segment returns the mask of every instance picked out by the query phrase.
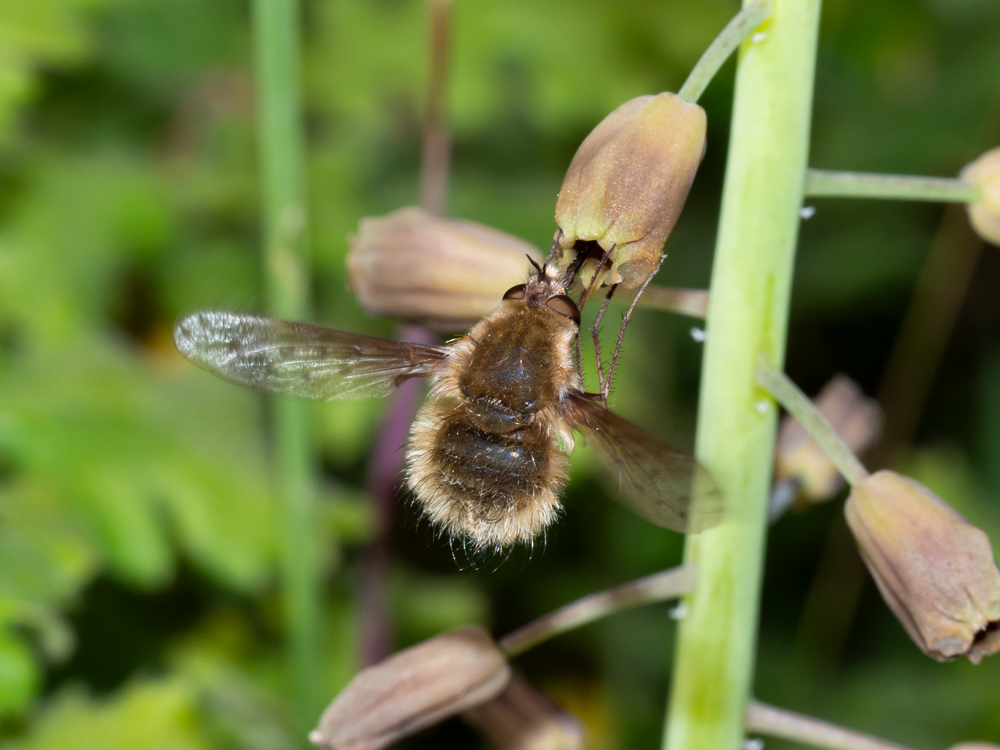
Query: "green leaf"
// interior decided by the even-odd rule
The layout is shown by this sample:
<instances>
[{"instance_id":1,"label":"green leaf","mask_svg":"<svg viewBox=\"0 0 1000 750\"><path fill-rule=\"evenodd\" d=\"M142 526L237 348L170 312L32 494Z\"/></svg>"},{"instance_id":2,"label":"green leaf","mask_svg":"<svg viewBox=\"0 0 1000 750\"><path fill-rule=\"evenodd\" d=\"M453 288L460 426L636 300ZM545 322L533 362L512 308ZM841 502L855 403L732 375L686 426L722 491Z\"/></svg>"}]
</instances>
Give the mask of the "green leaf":
<instances>
[{"instance_id":1,"label":"green leaf","mask_svg":"<svg viewBox=\"0 0 1000 750\"><path fill-rule=\"evenodd\" d=\"M29 647L24 641L0 630L0 716L20 713L28 708L38 692L41 680Z\"/></svg>"},{"instance_id":2,"label":"green leaf","mask_svg":"<svg viewBox=\"0 0 1000 750\"><path fill-rule=\"evenodd\" d=\"M180 680L132 684L106 701L87 696L82 690L65 690L59 693L43 712L25 736L6 745L8 750L51 750L55 748L85 748L99 750L208 750L212 747L201 731L196 692Z\"/></svg>"},{"instance_id":3,"label":"green leaf","mask_svg":"<svg viewBox=\"0 0 1000 750\"><path fill-rule=\"evenodd\" d=\"M9 318L35 343L61 347L66 340L106 322L123 292L122 278L142 262L165 251L173 241L174 226L162 177L138 160L114 151L87 155L59 154L32 159L29 182L11 207L12 217L0 238L0 319Z\"/></svg>"},{"instance_id":4,"label":"green leaf","mask_svg":"<svg viewBox=\"0 0 1000 750\"><path fill-rule=\"evenodd\" d=\"M268 479L257 419L259 408L254 396L213 381L171 355L185 377L172 376L104 341L92 339L86 347L20 358L0 379L9 398L0 409L0 418L7 426L3 448L18 471L51 484L68 510L85 520L104 558L118 577L141 586L160 586L173 575L173 538L196 565L229 586L246 590L262 584L273 559L273 536ZM66 367L72 367L73 379L66 381Z\"/></svg>"},{"instance_id":5,"label":"green leaf","mask_svg":"<svg viewBox=\"0 0 1000 750\"><path fill-rule=\"evenodd\" d=\"M109 0L5 0L0 7L0 146L11 136L18 109L28 103L39 87L40 71L44 68L73 66L88 58L94 52L94 36L87 24L94 10L106 4Z\"/></svg>"}]
</instances>

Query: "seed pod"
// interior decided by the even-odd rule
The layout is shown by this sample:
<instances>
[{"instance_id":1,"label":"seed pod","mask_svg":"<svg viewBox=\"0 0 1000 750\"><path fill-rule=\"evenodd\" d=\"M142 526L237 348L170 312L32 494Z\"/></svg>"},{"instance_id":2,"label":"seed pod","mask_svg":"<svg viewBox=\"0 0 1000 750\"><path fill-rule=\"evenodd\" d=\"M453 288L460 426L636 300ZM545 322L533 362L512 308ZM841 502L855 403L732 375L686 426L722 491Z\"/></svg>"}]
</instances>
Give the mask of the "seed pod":
<instances>
[{"instance_id":1,"label":"seed pod","mask_svg":"<svg viewBox=\"0 0 1000 750\"><path fill-rule=\"evenodd\" d=\"M987 152L961 170L961 178L967 182L978 185L982 191L979 200L968 205L967 208L973 227L982 239L995 245L1000 245L1000 146Z\"/></svg>"},{"instance_id":2,"label":"seed pod","mask_svg":"<svg viewBox=\"0 0 1000 750\"><path fill-rule=\"evenodd\" d=\"M493 699L465 712L462 717L479 730L495 745L503 750L583 750L585 737L582 725L578 719L557 704L547 695L534 686L518 673L514 671L506 689Z\"/></svg>"},{"instance_id":3,"label":"seed pod","mask_svg":"<svg viewBox=\"0 0 1000 750\"><path fill-rule=\"evenodd\" d=\"M351 238L351 249L347 261L351 285L364 309L371 314L392 316L447 331L461 330L469 327L494 309L509 288L524 281L530 269L527 256L538 261L538 253L531 245L515 237L473 222L440 218L420 208L406 207L384 216L365 219L360 222L358 234Z\"/></svg>"},{"instance_id":4,"label":"seed pod","mask_svg":"<svg viewBox=\"0 0 1000 750\"><path fill-rule=\"evenodd\" d=\"M830 498L844 487L844 480L827 455L791 415L786 415L782 421L778 435L775 458L776 466L776 481L794 480L799 486L798 496L808 502L819 502ZM882 414L877 402L866 397L857 385L846 376L838 375L829 382L815 399L815 405L853 453L860 455L874 443L881 430Z\"/></svg>"},{"instance_id":5,"label":"seed pod","mask_svg":"<svg viewBox=\"0 0 1000 750\"><path fill-rule=\"evenodd\" d=\"M502 691L510 676L510 668L503 653L484 629L469 627L442 634L398 653L384 661L359 673L326 709L317 728L308 738L315 746L332 750L376 750L490 699Z\"/></svg>"},{"instance_id":6,"label":"seed pod","mask_svg":"<svg viewBox=\"0 0 1000 750\"><path fill-rule=\"evenodd\" d=\"M662 249L679 216L704 153L706 129L705 110L669 92L635 98L616 108L585 138L571 162L557 200L555 219L561 232L559 261L565 268L579 253L588 251L587 243L597 243L604 251L611 251L610 266L599 269L602 284L621 284L631 289L640 286L658 267Z\"/></svg>"},{"instance_id":7,"label":"seed pod","mask_svg":"<svg viewBox=\"0 0 1000 750\"><path fill-rule=\"evenodd\" d=\"M868 568L884 598L913 640L927 655L942 662L964 654L974 663L1000 650L1000 577L986 533L974 526L920 483L890 471L881 471L854 485L845 507L846 519Z\"/></svg>"}]
</instances>

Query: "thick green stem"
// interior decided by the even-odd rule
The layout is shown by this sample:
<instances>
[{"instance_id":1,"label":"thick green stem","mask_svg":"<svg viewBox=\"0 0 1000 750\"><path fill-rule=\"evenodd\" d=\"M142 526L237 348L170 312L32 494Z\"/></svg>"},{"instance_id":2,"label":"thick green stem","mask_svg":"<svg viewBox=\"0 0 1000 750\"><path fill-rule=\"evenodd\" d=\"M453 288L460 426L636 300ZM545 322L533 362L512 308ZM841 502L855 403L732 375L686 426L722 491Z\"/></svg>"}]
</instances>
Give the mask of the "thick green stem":
<instances>
[{"instance_id":1,"label":"thick green stem","mask_svg":"<svg viewBox=\"0 0 1000 750\"><path fill-rule=\"evenodd\" d=\"M299 87L300 69L298 40L299 10L297 0L254 0L253 11L264 234L264 259L269 310L278 317L300 320L306 316L308 298L305 232L304 155ZM307 406L301 401L277 399L273 404L277 488L282 547L282 572L294 709L302 730L309 728L322 707L320 629L321 603L316 534L313 458Z\"/></svg>"},{"instance_id":2,"label":"thick green stem","mask_svg":"<svg viewBox=\"0 0 1000 750\"><path fill-rule=\"evenodd\" d=\"M712 281L700 402L696 455L713 475L726 503L726 517L718 527L687 539L686 560L699 568L698 585L688 598L689 616L680 623L666 734L668 750L731 750L740 746L754 665L760 583L777 412L755 383L755 366L761 353L778 365L783 362L793 261L806 171L820 0L774 0L770 17L761 28L762 38L744 44L738 66L730 146Z\"/></svg>"},{"instance_id":3,"label":"thick green stem","mask_svg":"<svg viewBox=\"0 0 1000 750\"><path fill-rule=\"evenodd\" d=\"M833 171L810 169L807 174L805 195L811 197L835 197L913 200L966 203L976 202L982 192L979 186L954 178L942 178Z\"/></svg>"},{"instance_id":4,"label":"thick green stem","mask_svg":"<svg viewBox=\"0 0 1000 750\"><path fill-rule=\"evenodd\" d=\"M758 27L767 17L770 11L770 0L755 0L744 7L719 34L699 60L678 92L678 96L691 103L696 103L718 71L748 35Z\"/></svg>"},{"instance_id":5,"label":"thick green stem","mask_svg":"<svg viewBox=\"0 0 1000 750\"><path fill-rule=\"evenodd\" d=\"M825 417L808 397L782 372L771 366L763 355L758 361L756 376L757 383L766 390L793 416L820 447L849 484L853 485L867 478L868 472Z\"/></svg>"}]
</instances>

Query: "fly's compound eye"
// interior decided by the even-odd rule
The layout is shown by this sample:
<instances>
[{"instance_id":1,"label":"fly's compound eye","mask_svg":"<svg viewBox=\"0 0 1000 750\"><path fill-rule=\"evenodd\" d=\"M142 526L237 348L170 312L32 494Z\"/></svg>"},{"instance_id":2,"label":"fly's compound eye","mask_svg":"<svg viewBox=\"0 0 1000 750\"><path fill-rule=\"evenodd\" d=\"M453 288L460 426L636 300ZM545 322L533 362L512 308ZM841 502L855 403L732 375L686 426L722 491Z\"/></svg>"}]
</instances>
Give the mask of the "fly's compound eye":
<instances>
[{"instance_id":1,"label":"fly's compound eye","mask_svg":"<svg viewBox=\"0 0 1000 750\"><path fill-rule=\"evenodd\" d=\"M521 300L525 299L526 291L526 285L522 284L510 288L503 296L503 300Z\"/></svg>"},{"instance_id":2,"label":"fly's compound eye","mask_svg":"<svg viewBox=\"0 0 1000 750\"><path fill-rule=\"evenodd\" d=\"M569 297L565 295L558 295L548 299L546 306L551 310L572 320L579 326L580 321L580 313L578 308L574 301Z\"/></svg>"}]
</instances>

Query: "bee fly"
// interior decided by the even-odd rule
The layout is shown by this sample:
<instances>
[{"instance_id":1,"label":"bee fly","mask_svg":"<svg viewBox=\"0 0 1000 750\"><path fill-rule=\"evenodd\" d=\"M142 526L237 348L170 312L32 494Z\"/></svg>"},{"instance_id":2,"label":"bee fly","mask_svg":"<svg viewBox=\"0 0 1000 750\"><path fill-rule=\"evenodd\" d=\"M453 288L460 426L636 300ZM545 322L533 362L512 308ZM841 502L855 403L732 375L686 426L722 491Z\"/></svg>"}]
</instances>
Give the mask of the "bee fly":
<instances>
[{"instance_id":1,"label":"bee fly","mask_svg":"<svg viewBox=\"0 0 1000 750\"><path fill-rule=\"evenodd\" d=\"M463 336L442 347L404 343L259 316L221 312L202 312L186 318L175 328L175 345L188 360L224 380L260 391L318 399L357 398L386 395L408 378L429 378L433 386L411 429L406 456L406 481L428 518L441 528L481 549L494 549L533 539L556 519L561 509L560 494L567 480L567 459L577 431L597 443L602 460L621 480L615 498L652 523L681 532L696 532L718 523L722 510L710 479L701 476L698 503L691 502L693 481L702 471L693 459L604 408L599 395L585 393L572 359L573 342L579 333L580 312L567 293L573 276L538 266L526 283L509 289L498 307Z\"/></svg>"}]
</instances>

